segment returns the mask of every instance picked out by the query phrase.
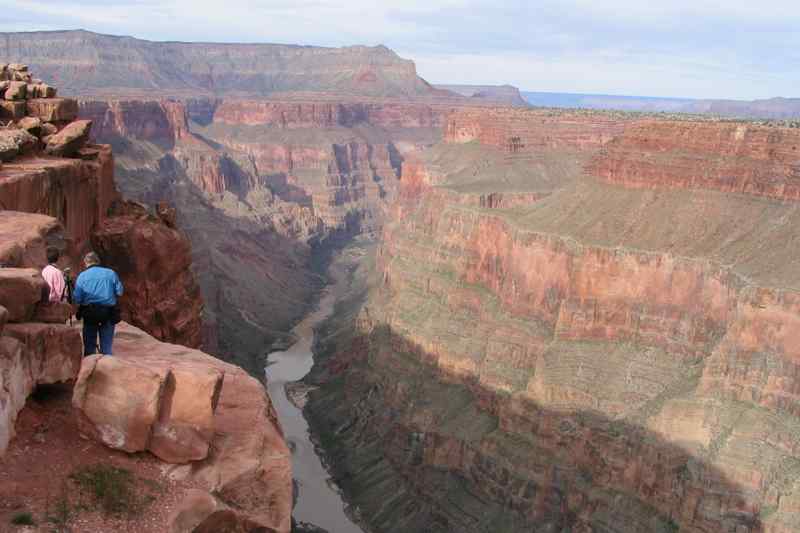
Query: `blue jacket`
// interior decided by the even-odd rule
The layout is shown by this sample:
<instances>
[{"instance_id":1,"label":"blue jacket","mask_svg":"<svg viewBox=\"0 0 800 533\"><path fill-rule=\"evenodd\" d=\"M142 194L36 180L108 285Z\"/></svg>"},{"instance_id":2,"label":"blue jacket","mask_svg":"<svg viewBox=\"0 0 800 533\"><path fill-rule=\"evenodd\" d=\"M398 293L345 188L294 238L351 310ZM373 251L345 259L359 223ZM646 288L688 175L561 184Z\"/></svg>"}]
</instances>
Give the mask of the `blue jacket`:
<instances>
[{"instance_id":1,"label":"blue jacket","mask_svg":"<svg viewBox=\"0 0 800 533\"><path fill-rule=\"evenodd\" d=\"M93 266L80 273L77 279L73 294L74 303L81 305L86 305L93 304L107 306L114 306L117 302L117 298L123 294L123 286L118 276L113 270L98 266Z\"/></svg>"}]
</instances>

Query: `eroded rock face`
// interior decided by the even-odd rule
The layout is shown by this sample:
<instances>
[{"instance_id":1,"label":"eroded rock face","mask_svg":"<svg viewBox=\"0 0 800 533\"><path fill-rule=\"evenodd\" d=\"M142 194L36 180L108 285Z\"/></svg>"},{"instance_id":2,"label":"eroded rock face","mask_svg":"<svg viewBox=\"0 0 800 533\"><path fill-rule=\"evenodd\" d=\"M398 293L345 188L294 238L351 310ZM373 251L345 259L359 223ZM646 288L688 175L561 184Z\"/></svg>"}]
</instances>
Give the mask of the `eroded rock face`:
<instances>
[{"instance_id":1,"label":"eroded rock face","mask_svg":"<svg viewBox=\"0 0 800 533\"><path fill-rule=\"evenodd\" d=\"M604 143L604 151L559 181L549 179L560 167L537 168L531 158L524 180L494 180L496 152L509 153L505 140L539 131L540 119L536 114L530 124L489 135L480 157L468 158L476 143L436 147L438 166L425 166L430 157L406 166L377 257L376 286L352 329L337 323L338 339L324 349L337 354L321 372L322 390L312 394L309 411L322 432L337 432L339 439L331 452L343 485L378 531L401 531L435 523L438 531L491 531L501 516L506 530L725 531L789 531L798 527L794 504L798 486L783 465L794 460L800 425L795 377L799 289L795 252L785 250L798 228L793 202L776 202L760 192L786 191L794 176L792 159L781 147L795 134L785 129L745 131L736 141L737 124L677 122L625 125L632 132ZM567 124L553 126L553 132L571 131L565 145L574 151L552 161L585 156L593 126L584 131L566 115ZM606 183L612 173L598 172L608 157L622 175L648 184ZM538 192L510 210L484 198ZM728 160L743 165L724 172L731 179L722 186L716 169ZM485 130L456 127L453 133L479 141ZM377 503L398 492L397 513ZM535 142L537 160L548 161L548 144ZM453 502L470 498L472 512L468 517ZM656 165L662 156L680 161L673 167ZM364 460L370 461L370 475L358 474ZM646 144L639 142L652 132L664 133Z\"/></svg>"},{"instance_id":2,"label":"eroded rock face","mask_svg":"<svg viewBox=\"0 0 800 533\"><path fill-rule=\"evenodd\" d=\"M33 387L28 369L24 347L19 341L0 335L0 381L2 385L0 389L0 427L0 457L4 454L10 441L15 435L14 426L18 413L24 406L25 402Z\"/></svg>"},{"instance_id":3,"label":"eroded rock face","mask_svg":"<svg viewBox=\"0 0 800 533\"><path fill-rule=\"evenodd\" d=\"M606 181L628 187L648 188L706 189L793 201L800 199L800 129L773 127L744 123L640 121L625 129L625 133L607 145L606 150L593 161L589 170ZM704 161L701 168L697 161Z\"/></svg>"},{"instance_id":4,"label":"eroded rock face","mask_svg":"<svg viewBox=\"0 0 800 533\"><path fill-rule=\"evenodd\" d=\"M67 324L63 322L56 324L37 322L31 322L19 324L7 324L4 330L3 335L16 339L24 345L35 385L62 383L75 378L80 370L83 347L80 332L76 327Z\"/></svg>"},{"instance_id":5,"label":"eroded rock face","mask_svg":"<svg viewBox=\"0 0 800 533\"><path fill-rule=\"evenodd\" d=\"M447 115L444 141L452 143L462 143L477 141L486 146L494 146L513 153L552 149L574 148L590 151L596 150L621 133L631 118L600 112L591 114L556 111L508 109L463 109Z\"/></svg>"},{"instance_id":6,"label":"eroded rock face","mask_svg":"<svg viewBox=\"0 0 800 533\"><path fill-rule=\"evenodd\" d=\"M108 218L96 229L91 238L92 248L99 253L104 264L113 269L119 274L125 288L125 293L120 301L125 319L162 340L181 344L192 347L199 347L202 343L202 316L203 302L192 269L190 244L186 236L149 212L145 208L131 204L118 204L112 212L116 215Z\"/></svg>"}]
</instances>

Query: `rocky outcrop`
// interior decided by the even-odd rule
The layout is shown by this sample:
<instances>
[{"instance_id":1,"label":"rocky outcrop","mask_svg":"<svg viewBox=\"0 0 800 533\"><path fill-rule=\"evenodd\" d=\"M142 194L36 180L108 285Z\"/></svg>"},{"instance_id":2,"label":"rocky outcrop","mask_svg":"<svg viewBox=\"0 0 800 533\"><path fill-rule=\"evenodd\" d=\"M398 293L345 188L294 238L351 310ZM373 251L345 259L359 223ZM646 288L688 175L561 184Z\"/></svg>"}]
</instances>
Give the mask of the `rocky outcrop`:
<instances>
[{"instance_id":1,"label":"rocky outcrop","mask_svg":"<svg viewBox=\"0 0 800 533\"><path fill-rule=\"evenodd\" d=\"M107 101L97 100L80 101L80 116L91 120L93 124L92 137L104 141L128 138L140 139L171 147L175 142L188 134L188 124L184 105L179 102L164 100L125 101L111 100Z\"/></svg>"},{"instance_id":2,"label":"rocky outcrop","mask_svg":"<svg viewBox=\"0 0 800 533\"><path fill-rule=\"evenodd\" d=\"M609 182L629 187L707 189L787 200L798 201L800 195L800 128L772 127L743 122L672 122L651 120L638 122L626 128L625 133L607 145L602 154L596 157L590 166L590 172Z\"/></svg>"},{"instance_id":3,"label":"rocky outcrop","mask_svg":"<svg viewBox=\"0 0 800 533\"><path fill-rule=\"evenodd\" d=\"M26 268L0 268L0 457L15 434L14 425L18 414L23 408L28 397L37 385L63 382L74 378L77 374L82 353L82 343L79 331L62 323L29 322L37 317L37 308L47 305L42 302L47 293L46 285L38 270Z\"/></svg>"},{"instance_id":4,"label":"rocky outcrop","mask_svg":"<svg viewBox=\"0 0 800 533\"><path fill-rule=\"evenodd\" d=\"M118 328L114 347L115 357L94 356L84 359L72 401L81 414L82 427L86 434L112 447L132 451L147 449L168 463L186 463L172 468L170 475L177 478L190 478L203 490L203 496L213 492L221 510L233 508L241 519L269 531L288 532L291 524L292 490L291 457L265 387L240 368L226 363L196 350L160 342L138 329L123 323ZM190 494L180 513L189 512L194 516L203 509Z\"/></svg>"},{"instance_id":5,"label":"rocky outcrop","mask_svg":"<svg viewBox=\"0 0 800 533\"><path fill-rule=\"evenodd\" d=\"M179 464L206 459L214 433L213 418L223 380L223 373L212 368L177 360L166 363L162 361L131 360L119 357L90 356L84 360L74 389L73 404L79 415L79 426L82 432L102 442L109 447L130 452L149 451L164 461Z\"/></svg>"},{"instance_id":6,"label":"rocky outcrop","mask_svg":"<svg viewBox=\"0 0 800 533\"><path fill-rule=\"evenodd\" d=\"M145 330L158 339L197 348L201 346L203 339L202 315L203 301L192 268L191 246L186 236L174 227L174 221L151 213L146 207L128 202L115 204L106 220L93 233L91 239L92 248L99 254L104 264L118 272L126 291L120 301L123 319Z\"/></svg>"},{"instance_id":7,"label":"rocky outcrop","mask_svg":"<svg viewBox=\"0 0 800 533\"><path fill-rule=\"evenodd\" d=\"M382 46L373 47L359 46L335 48L263 44L163 43L77 31L1 33L0 57L8 57L28 64L45 79L58 84L63 90L73 95L104 94L112 97L128 93L151 94L155 91L176 95L205 93L215 95L232 93L263 96L275 92L292 91L338 92L364 96L425 96L437 94L435 90L417 75L414 63L400 58L392 51ZM62 57L70 57L75 64L67 66Z\"/></svg>"}]
</instances>

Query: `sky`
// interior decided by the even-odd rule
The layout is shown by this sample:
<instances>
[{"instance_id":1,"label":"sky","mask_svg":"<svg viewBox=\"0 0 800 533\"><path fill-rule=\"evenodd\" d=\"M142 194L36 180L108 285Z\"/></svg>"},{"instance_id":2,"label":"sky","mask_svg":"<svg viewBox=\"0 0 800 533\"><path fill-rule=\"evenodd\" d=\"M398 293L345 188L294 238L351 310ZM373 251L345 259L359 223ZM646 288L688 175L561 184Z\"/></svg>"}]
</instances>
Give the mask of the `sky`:
<instances>
[{"instance_id":1,"label":"sky","mask_svg":"<svg viewBox=\"0 0 800 533\"><path fill-rule=\"evenodd\" d=\"M800 1L794 0L403 0L0 0L0 31L77 29L156 40L286 43L331 46L384 44L417 64L419 74L431 83L512 84L524 90L539 91L682 97L752 99L778 96L800 97Z\"/></svg>"}]
</instances>

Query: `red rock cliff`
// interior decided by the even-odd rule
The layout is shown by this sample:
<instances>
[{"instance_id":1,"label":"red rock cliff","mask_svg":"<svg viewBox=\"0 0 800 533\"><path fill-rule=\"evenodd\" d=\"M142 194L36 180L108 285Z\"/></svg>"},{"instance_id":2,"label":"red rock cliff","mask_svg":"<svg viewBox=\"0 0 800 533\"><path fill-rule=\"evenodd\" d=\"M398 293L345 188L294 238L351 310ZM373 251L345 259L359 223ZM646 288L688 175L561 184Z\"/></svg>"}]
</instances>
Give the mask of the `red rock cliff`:
<instances>
[{"instance_id":1,"label":"red rock cliff","mask_svg":"<svg viewBox=\"0 0 800 533\"><path fill-rule=\"evenodd\" d=\"M587 150L594 150L605 144L622 132L625 124L629 119L618 117L605 113L581 113L560 111L479 108L460 110L447 115L445 127L445 142L462 143L477 141L485 145L498 147L510 152L520 152L559 148L577 148Z\"/></svg>"},{"instance_id":2,"label":"red rock cliff","mask_svg":"<svg viewBox=\"0 0 800 533\"><path fill-rule=\"evenodd\" d=\"M788 200L800 200L800 129L764 126L747 123L729 122L672 122L651 120L637 122L626 128L624 133L607 145L603 153L595 158L589 171L611 183L640 188L675 188L708 189Z\"/></svg>"},{"instance_id":3,"label":"red rock cliff","mask_svg":"<svg viewBox=\"0 0 800 533\"><path fill-rule=\"evenodd\" d=\"M436 168L426 166L432 158L405 165L397 202L393 204L377 258L377 286L357 321L362 335L346 338L329 369L343 376L335 388L323 388L313 416L348 428L339 438L356 452L339 447L333 452L356 462L359 453L379 447L381 475L409 485L425 497L402 500L414 510L409 520L440 521L452 530L481 531L481 524L464 517L448 503L464 494L440 477L447 471L485 498L481 513L504 513L513 530L610 527L618 531L652 531L662 527L691 531L790 531L797 527L797 486L783 465L797 456L800 403L796 383L800 285L796 253L785 246L797 238L800 221L792 203L736 194L764 189L697 185L672 176L720 176L715 169L729 159L740 164L741 184L762 176L770 183L788 184L794 177L790 130L740 130L740 124L670 122L631 125L614 141L597 134L594 121L582 129L569 115L546 136L541 116L533 113L530 123L497 130L475 122L470 139L489 144L467 169L460 146L440 147ZM587 168L596 170L609 156L620 173L640 177L648 186L632 188L584 174L578 165L573 176L556 184L546 181L558 167L530 167L524 181L496 180L492 164L511 132L527 132L542 159L555 147L561 162L602 143L606 147ZM487 191L522 192L531 181L552 184L544 194L508 209L479 201ZM354 495L368 507L380 486L360 477L367 489ZM663 155L685 155L675 167L657 165ZM395 531L375 507L377 529ZM463 139L461 127L448 123L449 140Z\"/></svg>"}]
</instances>

